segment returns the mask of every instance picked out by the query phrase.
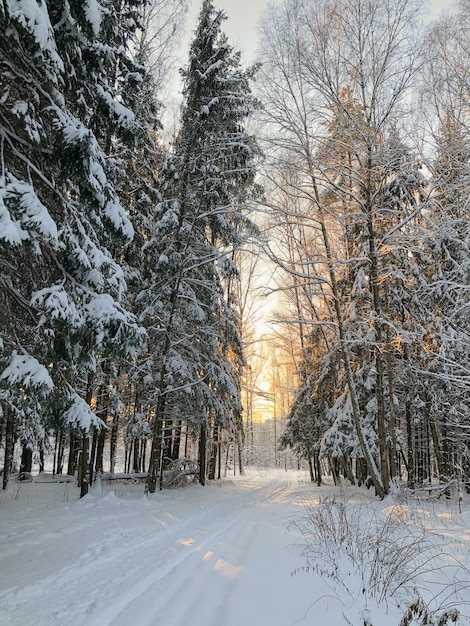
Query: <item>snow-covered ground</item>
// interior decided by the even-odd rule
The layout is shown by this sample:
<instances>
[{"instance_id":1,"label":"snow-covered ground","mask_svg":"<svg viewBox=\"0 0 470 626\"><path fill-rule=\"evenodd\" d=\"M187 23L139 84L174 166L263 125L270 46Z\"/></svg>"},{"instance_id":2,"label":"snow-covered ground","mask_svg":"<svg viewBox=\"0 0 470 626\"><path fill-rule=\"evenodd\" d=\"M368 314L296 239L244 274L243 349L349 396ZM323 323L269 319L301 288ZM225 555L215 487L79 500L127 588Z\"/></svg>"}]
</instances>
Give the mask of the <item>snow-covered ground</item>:
<instances>
[{"instance_id":1,"label":"snow-covered ground","mask_svg":"<svg viewBox=\"0 0 470 626\"><path fill-rule=\"evenodd\" d=\"M414 584L436 612L455 607L461 611L460 624L470 624L470 578L467 567L470 563L470 503L463 503L462 513L456 505L443 503L423 504L398 503L390 498L380 503L366 490L313 486L304 472L267 470L250 471L243 477L231 477L204 487L194 484L182 489L157 493L148 498L128 491L125 485L114 485L114 493L101 484L80 501L73 483L11 483L7 491L0 493L0 624L11 626L107 626L282 626L297 625L340 626L349 622L354 625L398 626L406 605L415 597ZM312 561L327 569L328 557L338 558L338 571L343 578L343 586L332 577L323 580L314 570L306 571L297 521L321 507L330 515L335 510L317 502L333 493L353 514L345 546L354 544L355 520L361 528L371 527L371 520L406 519L401 537L414 536L411 524L418 530L416 542L425 539L437 555L423 568L431 553L420 542L414 578L389 601L377 601L377 596L362 590L369 565L366 558L359 567L335 549L323 551L326 561ZM390 562L395 566L393 546L399 546L398 554L405 554L405 544L391 542ZM385 530L380 542L388 542L397 531L396 523L391 531ZM435 623L415 620L408 624Z\"/></svg>"}]
</instances>

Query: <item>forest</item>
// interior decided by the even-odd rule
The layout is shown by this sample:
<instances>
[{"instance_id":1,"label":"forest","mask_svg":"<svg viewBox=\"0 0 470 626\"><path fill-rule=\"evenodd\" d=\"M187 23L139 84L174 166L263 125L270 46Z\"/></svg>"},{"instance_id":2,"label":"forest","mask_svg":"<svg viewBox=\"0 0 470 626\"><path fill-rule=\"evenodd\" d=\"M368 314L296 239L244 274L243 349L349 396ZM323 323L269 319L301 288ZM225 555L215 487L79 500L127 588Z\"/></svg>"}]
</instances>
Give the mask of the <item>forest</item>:
<instances>
[{"instance_id":1,"label":"forest","mask_svg":"<svg viewBox=\"0 0 470 626\"><path fill-rule=\"evenodd\" d=\"M256 437L274 427L272 463L305 463L317 485L326 476L372 486L380 498L406 487L412 490L433 486L448 495L470 491L470 228L469 224L470 158L470 0L457 0L449 11L431 21L427 3L420 0L286 0L267 7L259 25L259 62L247 67L222 30L227 17L214 0L203 0L182 73L182 100L174 133L169 131L167 92L177 73L173 63L187 8L185 0L4 0L0 5L0 450L4 490L14 472L27 477L36 463L43 472L48 457L53 474L76 474L82 497L99 474L121 471L144 476L146 494L162 489L165 475L174 468L196 467L200 483L219 477L224 468L258 463Z\"/></svg>"}]
</instances>

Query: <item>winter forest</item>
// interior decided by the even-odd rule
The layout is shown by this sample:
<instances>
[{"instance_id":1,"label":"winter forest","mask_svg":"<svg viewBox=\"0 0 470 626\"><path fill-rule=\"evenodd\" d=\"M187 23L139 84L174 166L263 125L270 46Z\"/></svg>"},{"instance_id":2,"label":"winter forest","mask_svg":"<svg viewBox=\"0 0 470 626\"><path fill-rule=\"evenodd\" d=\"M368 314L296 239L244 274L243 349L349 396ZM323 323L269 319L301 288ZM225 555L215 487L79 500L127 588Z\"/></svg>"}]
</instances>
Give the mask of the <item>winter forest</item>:
<instances>
[{"instance_id":1,"label":"winter forest","mask_svg":"<svg viewBox=\"0 0 470 626\"><path fill-rule=\"evenodd\" d=\"M324 473L359 484L369 481L381 498L402 484L412 489L433 482L470 489L469 336L470 234L468 216L470 129L467 104L470 91L470 3L463 0L437 21L426 20L426 6L410 0L289 0L267 9L260 25L259 64L246 68L223 33L224 13L204 0L182 75L183 95L176 131L170 138L162 124L164 87L172 73L172 57L186 8L183 0L53 2L5 1L0 8L1 48L0 299L0 417L4 489L13 470L30 473L34 461L44 470L44 457L52 458L53 474L78 474L83 496L98 473L117 471L146 473L145 492L161 489L165 471L192 460L202 481L219 477L229 461L243 471L269 438L271 464L308 462L312 479L320 484ZM268 300L275 303L267 313L262 304Z\"/></svg>"},{"instance_id":2,"label":"winter forest","mask_svg":"<svg viewBox=\"0 0 470 626\"><path fill-rule=\"evenodd\" d=\"M174 132L169 130L167 93L178 72L173 60L187 7L184 0L4 0L0 5L0 251L0 434L4 489L13 473L31 474L32 468L76 476L84 496L98 474L121 472L143 475L146 494L161 489L176 471L197 474L200 482L255 464L309 468L311 480L320 484L326 475L358 485L369 483L380 498L401 488L417 489L437 483L448 496L470 490L470 388L469 333L470 235L467 204L470 185L469 54L470 2L461 0L434 21L420 0L289 0L267 7L259 26L259 63L248 67L223 33L225 14L210 0L203 0L181 77L183 96Z\"/></svg>"},{"instance_id":3,"label":"winter forest","mask_svg":"<svg viewBox=\"0 0 470 626\"><path fill-rule=\"evenodd\" d=\"M0 622L14 626L155 626L311 625L410 626L470 624L470 39L470 0L455 0L439 13L428 0L280 0L266 5L259 21L256 58L246 59L224 32L231 18L211 0L83 0L1 0L0 5L0 478ZM186 45L187 19L195 9L195 21Z\"/></svg>"},{"instance_id":4,"label":"winter forest","mask_svg":"<svg viewBox=\"0 0 470 626\"><path fill-rule=\"evenodd\" d=\"M180 462L197 464L200 482L219 476L229 459L240 468L256 461L263 437L273 439L271 463L306 462L319 485L324 473L359 484L370 481L381 498L403 484L412 489L433 482L470 489L468 318L470 257L468 212L470 56L466 34L470 25L470 4L463 0L451 12L431 23L421 3L404 0L356 0L289 1L268 8L260 24L259 65L246 68L222 31L225 14L204 0L182 77L183 100L176 132L170 139L162 123L164 86L172 71L171 57L186 8L182 0L57 2L5 1L0 8L2 44L0 223L1 268L0 405L4 489L13 469L29 474L35 461L44 470L44 457L53 458L53 473L78 474L83 496L97 474L115 470L118 458L125 472L146 473L145 492L161 489L164 473ZM271 298L275 308L263 313L262 301Z\"/></svg>"}]
</instances>

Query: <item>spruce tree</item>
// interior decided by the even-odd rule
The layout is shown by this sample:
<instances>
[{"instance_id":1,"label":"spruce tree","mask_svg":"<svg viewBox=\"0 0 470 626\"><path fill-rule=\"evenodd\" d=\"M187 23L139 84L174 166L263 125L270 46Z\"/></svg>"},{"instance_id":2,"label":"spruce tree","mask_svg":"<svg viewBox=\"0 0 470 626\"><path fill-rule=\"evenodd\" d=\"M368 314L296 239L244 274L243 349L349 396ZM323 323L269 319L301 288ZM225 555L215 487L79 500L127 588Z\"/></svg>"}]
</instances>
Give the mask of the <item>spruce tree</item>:
<instances>
[{"instance_id":1,"label":"spruce tree","mask_svg":"<svg viewBox=\"0 0 470 626\"><path fill-rule=\"evenodd\" d=\"M237 273L230 254L241 243L244 232L253 227L244 213L254 192L255 159L258 153L255 141L244 129L243 124L255 105L249 85L254 70L242 71L239 58L220 31L225 14L216 10L210 0L204 0L190 53L188 67L183 71L184 95L180 129L172 153L167 160L162 173L162 200L157 207L157 223L154 236L147 246L149 287L140 298L143 309L142 319L149 329L152 351L148 365L158 377L155 414L152 429L152 444L147 491L155 492L158 469L161 474L165 445L175 415L185 415L190 428L201 436L201 480L204 481L205 439L209 420L214 420L222 425L233 424L241 410L235 360L241 360L241 347L235 318L225 285Z\"/></svg>"},{"instance_id":2,"label":"spruce tree","mask_svg":"<svg viewBox=\"0 0 470 626\"><path fill-rule=\"evenodd\" d=\"M76 426L83 434L100 421L90 409L89 382L100 354L119 356L134 354L143 334L132 315L120 303L126 287L123 271L113 253L114 244L122 245L133 237L133 228L114 185L119 171L117 160L109 158L114 136L129 140L138 130L133 113L118 96L116 84L130 79L125 42L132 24L131 13L136 8L110 3L105 12L97 2L52 2L8 3L0 4L1 70L4 88L1 103L0 241L2 262L1 288L0 396L7 427L9 446L5 459L6 478L12 443L20 427L24 444L45 437L45 417Z\"/></svg>"}]
</instances>

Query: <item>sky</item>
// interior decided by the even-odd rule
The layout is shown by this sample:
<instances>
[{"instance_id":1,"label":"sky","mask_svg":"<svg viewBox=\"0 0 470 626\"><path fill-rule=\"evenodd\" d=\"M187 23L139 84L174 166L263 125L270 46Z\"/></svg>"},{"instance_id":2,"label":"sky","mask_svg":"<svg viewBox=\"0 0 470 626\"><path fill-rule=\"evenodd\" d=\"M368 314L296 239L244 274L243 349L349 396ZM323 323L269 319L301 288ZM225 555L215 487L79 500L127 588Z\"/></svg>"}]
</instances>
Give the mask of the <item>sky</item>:
<instances>
[{"instance_id":1,"label":"sky","mask_svg":"<svg viewBox=\"0 0 470 626\"><path fill-rule=\"evenodd\" d=\"M257 45L257 24L266 7L272 2L277 3L281 0L214 0L216 7L224 10L228 18L222 28L229 38L231 44L238 50L242 51L242 63L248 65L255 60ZM196 20L201 4L201 0L190 0L190 8L187 21L188 27L188 35L194 29ZM430 13L435 16L451 4L453 0L430 0Z\"/></svg>"},{"instance_id":2,"label":"sky","mask_svg":"<svg viewBox=\"0 0 470 626\"><path fill-rule=\"evenodd\" d=\"M230 44L238 51L242 52L241 63L246 68L256 61L258 41L257 30L259 21L268 5L279 3L283 0L214 0L215 6L225 11L227 19L223 25L223 31L228 37ZM184 31L181 37L176 54L176 67L184 67L187 62L189 48L197 22L202 0L188 0L189 7ZM170 87L169 92L165 96L167 111L163 115L163 122L170 138L173 134L178 124L182 84L178 73L176 73ZM428 0L430 7L430 16L436 16L444 9L451 5L454 0Z\"/></svg>"},{"instance_id":3,"label":"sky","mask_svg":"<svg viewBox=\"0 0 470 626\"><path fill-rule=\"evenodd\" d=\"M253 61L256 53L257 43L257 24L264 10L271 0L215 0L215 6L225 11L228 18L224 24L223 29L229 38L231 44L238 50L242 51L242 57L247 64ZM201 1L191 0L190 5L190 12L188 18L188 25L196 20ZM191 25L191 30L195 27Z\"/></svg>"}]
</instances>

